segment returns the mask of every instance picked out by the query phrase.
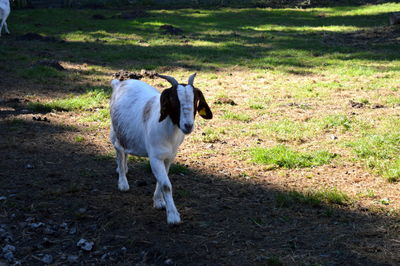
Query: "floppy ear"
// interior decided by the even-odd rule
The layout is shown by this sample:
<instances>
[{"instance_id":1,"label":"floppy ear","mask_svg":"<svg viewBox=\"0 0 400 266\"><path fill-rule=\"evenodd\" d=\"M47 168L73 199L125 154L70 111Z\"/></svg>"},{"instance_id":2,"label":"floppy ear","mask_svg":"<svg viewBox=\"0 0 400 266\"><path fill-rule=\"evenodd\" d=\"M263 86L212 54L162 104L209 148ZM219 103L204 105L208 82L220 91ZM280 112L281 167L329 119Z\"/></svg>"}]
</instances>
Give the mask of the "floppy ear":
<instances>
[{"instance_id":1,"label":"floppy ear","mask_svg":"<svg viewBox=\"0 0 400 266\"><path fill-rule=\"evenodd\" d=\"M169 101L171 89L167 89L163 91L160 98L160 115L159 122L163 121L169 114L170 104L170 99Z\"/></svg>"},{"instance_id":2,"label":"floppy ear","mask_svg":"<svg viewBox=\"0 0 400 266\"><path fill-rule=\"evenodd\" d=\"M200 116L205 119L212 119L213 115L206 101L205 100L203 93L200 90L196 89L196 93L199 101L198 105L197 110Z\"/></svg>"}]
</instances>

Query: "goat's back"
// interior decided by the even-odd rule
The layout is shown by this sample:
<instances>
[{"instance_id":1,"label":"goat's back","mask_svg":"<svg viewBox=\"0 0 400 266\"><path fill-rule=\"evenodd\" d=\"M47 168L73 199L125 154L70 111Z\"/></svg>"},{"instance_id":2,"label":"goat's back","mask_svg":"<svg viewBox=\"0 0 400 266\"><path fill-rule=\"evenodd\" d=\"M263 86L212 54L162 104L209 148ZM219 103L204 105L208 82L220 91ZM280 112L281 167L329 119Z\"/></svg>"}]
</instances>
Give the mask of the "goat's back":
<instances>
[{"instance_id":1,"label":"goat's back","mask_svg":"<svg viewBox=\"0 0 400 266\"><path fill-rule=\"evenodd\" d=\"M147 121L150 120L154 120L157 113L159 113L159 102L160 94L155 88L144 82L139 80L129 80L123 81L113 80L111 84L113 88L113 92L110 103L110 109L113 134L114 134L120 145L129 153L140 156L147 156L147 152L145 140L148 139L144 136L148 134Z\"/></svg>"}]
</instances>

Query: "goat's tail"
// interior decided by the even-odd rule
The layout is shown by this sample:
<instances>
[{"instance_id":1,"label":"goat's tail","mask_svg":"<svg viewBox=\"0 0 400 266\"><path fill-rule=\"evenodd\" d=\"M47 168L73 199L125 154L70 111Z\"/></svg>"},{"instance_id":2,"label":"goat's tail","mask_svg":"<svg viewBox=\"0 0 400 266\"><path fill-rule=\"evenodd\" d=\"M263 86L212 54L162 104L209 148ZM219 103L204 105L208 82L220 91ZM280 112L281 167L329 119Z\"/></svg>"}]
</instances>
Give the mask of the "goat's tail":
<instances>
[{"instance_id":1,"label":"goat's tail","mask_svg":"<svg viewBox=\"0 0 400 266\"><path fill-rule=\"evenodd\" d=\"M111 82L111 85L114 91L118 86L119 86L120 82L119 80L115 79L114 78Z\"/></svg>"}]
</instances>

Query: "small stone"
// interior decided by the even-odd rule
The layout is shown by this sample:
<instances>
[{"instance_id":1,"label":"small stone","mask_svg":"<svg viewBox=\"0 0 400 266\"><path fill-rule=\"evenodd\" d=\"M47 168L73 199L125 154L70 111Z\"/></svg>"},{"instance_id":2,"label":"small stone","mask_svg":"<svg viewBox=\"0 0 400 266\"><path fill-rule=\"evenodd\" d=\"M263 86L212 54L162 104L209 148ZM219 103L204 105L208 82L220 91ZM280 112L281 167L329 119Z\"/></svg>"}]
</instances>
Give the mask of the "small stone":
<instances>
[{"instance_id":1,"label":"small stone","mask_svg":"<svg viewBox=\"0 0 400 266\"><path fill-rule=\"evenodd\" d=\"M34 166L32 164L28 164L24 167L27 169L34 169Z\"/></svg>"},{"instance_id":2,"label":"small stone","mask_svg":"<svg viewBox=\"0 0 400 266\"><path fill-rule=\"evenodd\" d=\"M3 254L3 258L4 258L8 261L10 262L14 260L15 259L13 253L9 251L8 252L4 252Z\"/></svg>"},{"instance_id":3,"label":"small stone","mask_svg":"<svg viewBox=\"0 0 400 266\"><path fill-rule=\"evenodd\" d=\"M36 223L31 223L30 226L31 228L35 229L40 227L44 225L44 223L40 222Z\"/></svg>"},{"instance_id":4,"label":"small stone","mask_svg":"<svg viewBox=\"0 0 400 266\"><path fill-rule=\"evenodd\" d=\"M330 137L333 141L334 140L338 139L338 137L334 135L330 135Z\"/></svg>"},{"instance_id":5,"label":"small stone","mask_svg":"<svg viewBox=\"0 0 400 266\"><path fill-rule=\"evenodd\" d=\"M2 250L4 252L2 253L10 252L14 252L16 250L15 246L7 244L7 245L4 246Z\"/></svg>"},{"instance_id":6,"label":"small stone","mask_svg":"<svg viewBox=\"0 0 400 266\"><path fill-rule=\"evenodd\" d=\"M68 255L67 260L69 263L77 263L79 258L78 256L74 255Z\"/></svg>"},{"instance_id":7,"label":"small stone","mask_svg":"<svg viewBox=\"0 0 400 266\"><path fill-rule=\"evenodd\" d=\"M75 226L73 227L69 230L69 234L72 235L76 234L77 233L77 229Z\"/></svg>"},{"instance_id":8,"label":"small stone","mask_svg":"<svg viewBox=\"0 0 400 266\"><path fill-rule=\"evenodd\" d=\"M64 229L67 229L68 228L68 224L65 222L61 224L60 223L60 227Z\"/></svg>"},{"instance_id":9,"label":"small stone","mask_svg":"<svg viewBox=\"0 0 400 266\"><path fill-rule=\"evenodd\" d=\"M94 243L92 242L90 242L85 239L80 239L77 244L77 246L86 251L91 251L93 247Z\"/></svg>"},{"instance_id":10,"label":"small stone","mask_svg":"<svg viewBox=\"0 0 400 266\"><path fill-rule=\"evenodd\" d=\"M82 214L86 212L88 210L85 208L81 208L77 211Z\"/></svg>"},{"instance_id":11,"label":"small stone","mask_svg":"<svg viewBox=\"0 0 400 266\"><path fill-rule=\"evenodd\" d=\"M48 254L46 254L42 257L41 261L47 264L51 264L53 261L53 256Z\"/></svg>"},{"instance_id":12,"label":"small stone","mask_svg":"<svg viewBox=\"0 0 400 266\"><path fill-rule=\"evenodd\" d=\"M55 234L55 230L52 229L48 227L46 227L43 231L43 233L47 235L51 235Z\"/></svg>"},{"instance_id":13,"label":"small stone","mask_svg":"<svg viewBox=\"0 0 400 266\"><path fill-rule=\"evenodd\" d=\"M164 261L164 265L173 265L174 263L172 259L167 259Z\"/></svg>"}]
</instances>

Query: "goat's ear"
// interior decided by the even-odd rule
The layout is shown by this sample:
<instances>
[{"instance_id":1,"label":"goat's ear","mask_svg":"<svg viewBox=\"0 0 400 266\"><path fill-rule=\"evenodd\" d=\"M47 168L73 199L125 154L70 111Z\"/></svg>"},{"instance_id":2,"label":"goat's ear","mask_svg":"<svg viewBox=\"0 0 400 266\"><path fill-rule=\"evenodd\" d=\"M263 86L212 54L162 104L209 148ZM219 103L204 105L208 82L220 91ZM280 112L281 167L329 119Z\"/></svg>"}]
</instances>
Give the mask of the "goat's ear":
<instances>
[{"instance_id":1,"label":"goat's ear","mask_svg":"<svg viewBox=\"0 0 400 266\"><path fill-rule=\"evenodd\" d=\"M170 94L171 90L169 89L167 89L163 91L160 98L160 115L159 122L163 121L169 114L170 104Z\"/></svg>"},{"instance_id":2,"label":"goat's ear","mask_svg":"<svg viewBox=\"0 0 400 266\"><path fill-rule=\"evenodd\" d=\"M196 93L199 101L198 105L197 110L200 116L205 119L212 119L213 115L206 101L205 100L203 93L200 90L196 89Z\"/></svg>"}]
</instances>

